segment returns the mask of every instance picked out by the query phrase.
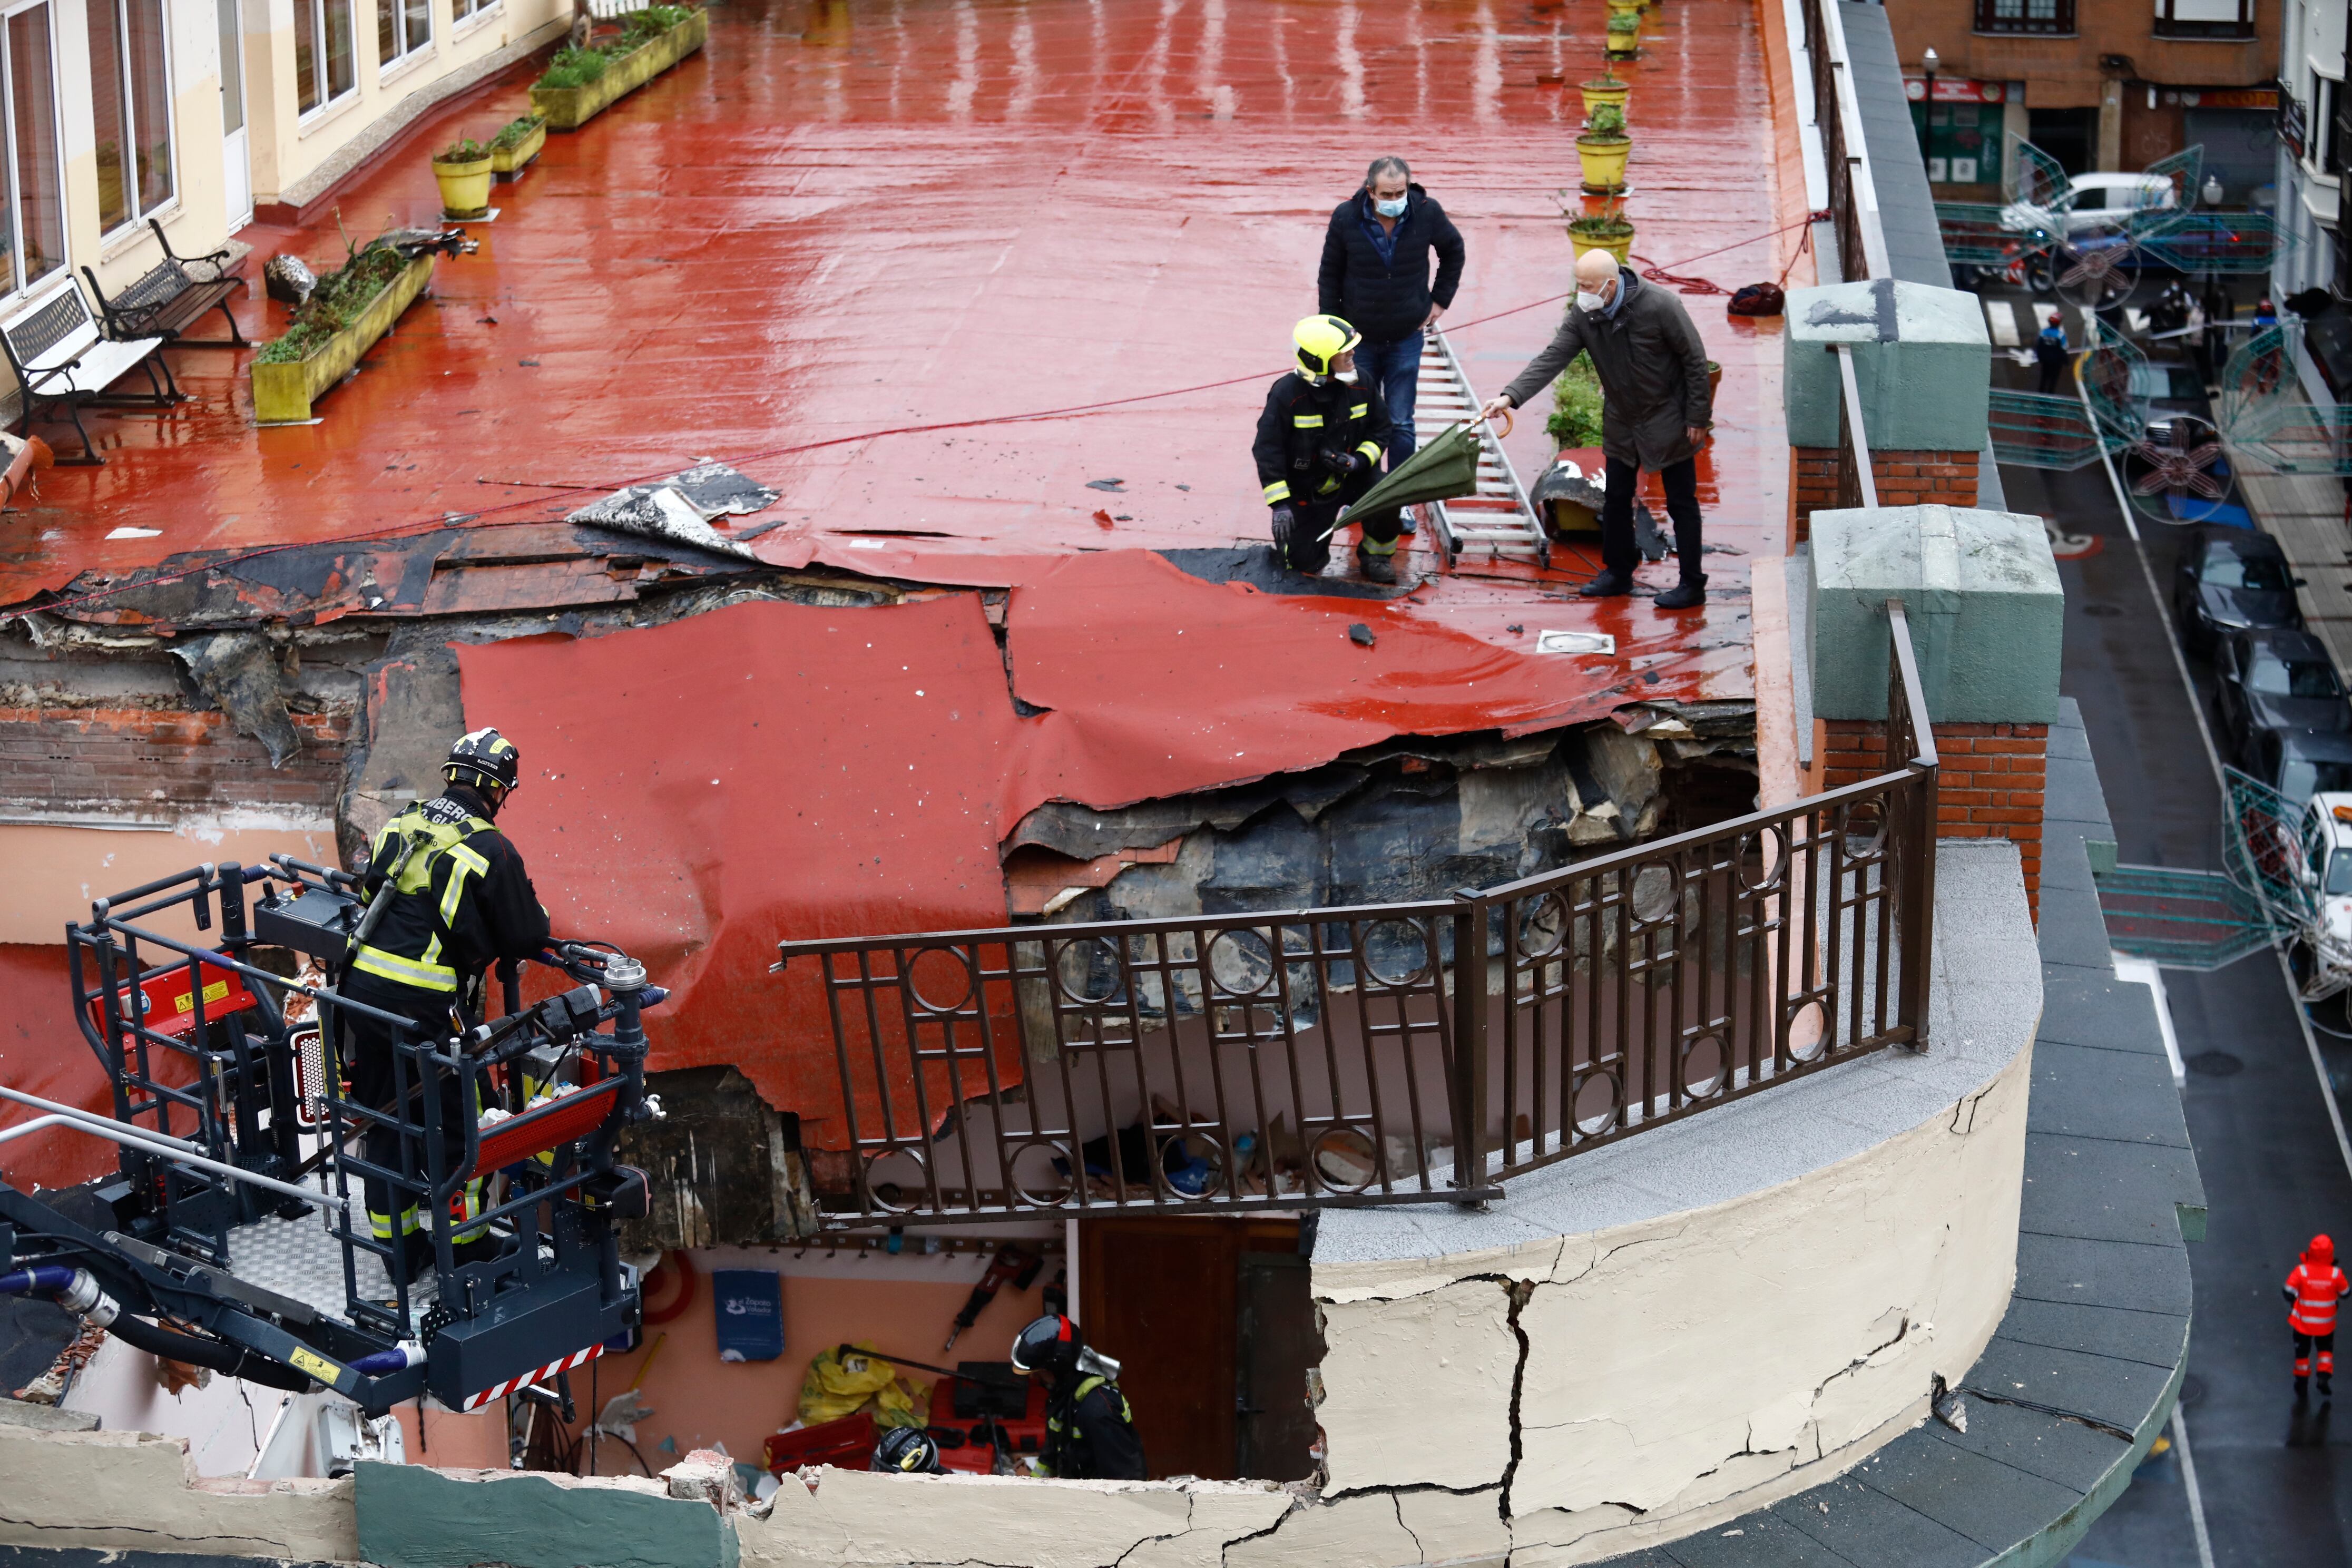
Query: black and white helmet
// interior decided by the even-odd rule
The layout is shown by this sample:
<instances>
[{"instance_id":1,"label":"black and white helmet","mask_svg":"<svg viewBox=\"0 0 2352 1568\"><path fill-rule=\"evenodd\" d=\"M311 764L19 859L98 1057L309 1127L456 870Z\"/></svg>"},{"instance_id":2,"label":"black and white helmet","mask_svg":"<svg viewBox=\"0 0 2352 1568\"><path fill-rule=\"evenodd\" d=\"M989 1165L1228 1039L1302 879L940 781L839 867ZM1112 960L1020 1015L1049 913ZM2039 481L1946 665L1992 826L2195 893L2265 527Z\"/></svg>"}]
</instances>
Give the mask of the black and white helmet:
<instances>
[{"instance_id":1,"label":"black and white helmet","mask_svg":"<svg viewBox=\"0 0 2352 1568\"><path fill-rule=\"evenodd\" d=\"M908 1474L936 1474L943 1472L937 1442L925 1428L919 1426L894 1426L886 1431L877 1445L870 1460L871 1471Z\"/></svg>"},{"instance_id":2,"label":"black and white helmet","mask_svg":"<svg viewBox=\"0 0 2352 1568\"><path fill-rule=\"evenodd\" d=\"M442 771L446 779L455 783L487 784L511 792L519 779L519 749L494 728L483 728L466 734L454 744Z\"/></svg>"}]
</instances>

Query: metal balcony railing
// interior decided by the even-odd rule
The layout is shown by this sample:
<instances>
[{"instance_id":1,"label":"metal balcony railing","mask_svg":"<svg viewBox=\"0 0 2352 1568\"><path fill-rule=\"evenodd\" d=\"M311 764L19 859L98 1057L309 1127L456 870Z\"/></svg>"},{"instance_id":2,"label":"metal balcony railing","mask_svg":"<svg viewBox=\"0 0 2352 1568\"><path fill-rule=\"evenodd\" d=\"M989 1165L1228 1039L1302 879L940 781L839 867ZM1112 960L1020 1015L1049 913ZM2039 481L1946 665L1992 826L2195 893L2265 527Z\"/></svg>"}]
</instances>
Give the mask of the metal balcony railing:
<instances>
[{"instance_id":1,"label":"metal balcony railing","mask_svg":"<svg viewBox=\"0 0 2352 1568\"><path fill-rule=\"evenodd\" d=\"M780 942L784 984L815 986L828 1020L841 1099L837 1117L803 1115L811 1144L849 1150L849 1177L819 1194L831 1225L1002 1218L1014 1215L1250 1210L1491 1199L1505 1178L1702 1111L1890 1045L1927 1046L1937 765L1902 605L1892 601L1885 770L1825 794L1502 886L1411 903Z\"/></svg>"}]
</instances>

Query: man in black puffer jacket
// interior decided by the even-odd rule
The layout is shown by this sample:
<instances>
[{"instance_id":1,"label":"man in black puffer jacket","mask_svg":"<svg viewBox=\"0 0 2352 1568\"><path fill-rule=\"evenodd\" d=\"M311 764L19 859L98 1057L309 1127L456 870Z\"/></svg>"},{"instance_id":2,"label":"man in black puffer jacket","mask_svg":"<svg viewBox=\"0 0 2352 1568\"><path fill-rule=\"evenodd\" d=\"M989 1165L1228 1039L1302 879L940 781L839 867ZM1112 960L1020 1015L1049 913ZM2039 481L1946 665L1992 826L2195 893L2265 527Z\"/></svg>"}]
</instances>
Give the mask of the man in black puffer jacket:
<instances>
[{"instance_id":1,"label":"man in black puffer jacket","mask_svg":"<svg viewBox=\"0 0 2352 1568\"><path fill-rule=\"evenodd\" d=\"M1466 255L1463 238L1438 202L1411 180L1409 167L1402 158L1386 156L1370 165L1364 187L1335 209L1327 229L1318 278L1319 312L1349 321L1363 337L1355 360L1362 379L1381 388L1391 427L1387 444L1390 468L1401 463L1415 450L1415 393L1424 333L1454 301ZM1437 263L1433 284L1429 274L1433 250Z\"/></svg>"}]
</instances>

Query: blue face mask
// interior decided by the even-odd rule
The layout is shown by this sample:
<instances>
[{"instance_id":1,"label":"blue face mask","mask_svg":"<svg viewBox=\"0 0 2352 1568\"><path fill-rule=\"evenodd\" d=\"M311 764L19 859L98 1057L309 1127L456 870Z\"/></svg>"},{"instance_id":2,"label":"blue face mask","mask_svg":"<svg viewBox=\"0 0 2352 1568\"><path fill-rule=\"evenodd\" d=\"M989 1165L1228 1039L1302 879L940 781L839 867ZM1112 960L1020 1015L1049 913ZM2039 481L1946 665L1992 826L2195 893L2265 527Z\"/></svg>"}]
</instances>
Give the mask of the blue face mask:
<instances>
[{"instance_id":1,"label":"blue face mask","mask_svg":"<svg viewBox=\"0 0 2352 1568\"><path fill-rule=\"evenodd\" d=\"M1407 198L1400 197L1391 201L1376 199L1374 205L1380 216L1392 219L1402 217L1407 210Z\"/></svg>"}]
</instances>

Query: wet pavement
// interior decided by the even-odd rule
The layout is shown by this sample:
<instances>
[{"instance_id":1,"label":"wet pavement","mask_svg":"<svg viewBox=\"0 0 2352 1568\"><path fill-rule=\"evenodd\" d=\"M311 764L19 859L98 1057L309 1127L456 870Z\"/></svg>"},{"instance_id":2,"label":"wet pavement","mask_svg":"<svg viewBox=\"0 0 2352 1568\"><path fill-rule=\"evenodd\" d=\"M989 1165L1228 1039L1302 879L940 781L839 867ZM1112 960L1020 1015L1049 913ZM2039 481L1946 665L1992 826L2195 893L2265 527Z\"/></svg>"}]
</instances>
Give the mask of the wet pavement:
<instances>
[{"instance_id":1,"label":"wet pavement","mask_svg":"<svg viewBox=\"0 0 2352 1568\"><path fill-rule=\"evenodd\" d=\"M2314 1230L2352 1231L2352 1163L2338 1142L2318 1073L2276 958L2265 951L2210 974L2168 969L2163 974L2180 1050L2190 1066L2184 1105L2210 1209L2206 1239L2191 1247L2197 1308L2182 1406L2199 1496L2218 1568L2299 1568L2352 1562L2352 1414L2292 1403L2290 1348L2279 1284ZM2100 467L2066 474L2003 468L2011 510L2043 515L2082 542L2060 565L2067 597L2064 689L2080 700L2125 863L2219 869L2221 791L2135 551ZM2200 1561L2179 1447L2174 1444L2142 1466L2131 1487L2075 1549L2074 1568L2199 1568ZM2144 521L2148 563L2167 589L2182 531ZM2352 1083L2352 1043L2317 1040L2336 1081ZM2210 719L2210 672L2195 660L2190 666Z\"/></svg>"},{"instance_id":2,"label":"wet pavement","mask_svg":"<svg viewBox=\"0 0 2352 1568\"><path fill-rule=\"evenodd\" d=\"M1549 337L1570 265L1558 193L1574 178L1575 81L1599 68L1601 12L1549 3L1271 4L772 0L713 5L709 48L548 151L520 183L498 188L478 256L440 261L432 291L303 427L256 428L241 355L177 353L189 404L96 419L107 467L44 475L42 502L0 540L0 603L192 552L555 520L607 487L720 457L782 491L777 506L739 523L763 560L955 585L1032 584L1071 554L1260 544L1265 518L1246 447L1265 384L1286 362L1290 322L1310 310L1324 221L1374 153L1401 153L1465 233L1470 266L1448 321L1475 384L1496 389ZM1715 448L1700 461L1717 600L1705 615L1662 620L1640 601L1594 608L1557 599L1594 563L1568 550L1552 574L1472 561L1418 593L1406 612L1510 650L1532 606L1553 626L1613 631L1661 696L1748 696L1745 555L1777 535L1786 507L1776 323L1734 321L1703 294L1687 301L1723 374ZM1728 289L1780 272L1787 195L1778 191L1764 55L1750 9L1673 4L1657 11L1644 58L1631 64L1636 253ZM247 228L258 261L281 247L322 265L383 225L436 221L426 150L457 132L487 134L520 106L528 66L431 121L303 232ZM1550 453L1533 410L1509 445L1529 483ZM255 300L237 307L248 332L274 334L285 308Z\"/></svg>"}]
</instances>

